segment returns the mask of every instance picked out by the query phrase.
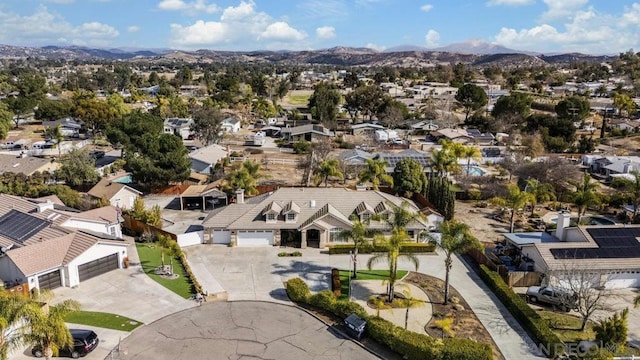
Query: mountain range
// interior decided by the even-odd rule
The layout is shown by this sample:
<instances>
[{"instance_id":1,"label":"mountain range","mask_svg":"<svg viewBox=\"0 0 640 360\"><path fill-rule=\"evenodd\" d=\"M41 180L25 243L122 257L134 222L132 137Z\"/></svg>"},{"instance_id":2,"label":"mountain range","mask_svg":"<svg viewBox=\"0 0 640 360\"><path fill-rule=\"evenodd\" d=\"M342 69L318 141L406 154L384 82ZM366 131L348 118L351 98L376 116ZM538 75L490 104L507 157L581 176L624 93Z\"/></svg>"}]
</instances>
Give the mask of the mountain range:
<instances>
[{"instance_id":1,"label":"mountain range","mask_svg":"<svg viewBox=\"0 0 640 360\"><path fill-rule=\"evenodd\" d=\"M0 45L0 58L31 58L77 60L114 60L149 61L216 62L220 63L231 62L273 63L290 64L321 64L339 66L386 66L415 67L432 66L445 63L451 64L460 62L473 65L526 66L565 63L579 61L600 62L612 58L608 56L600 56L580 54L558 54L545 56L534 52L519 51L481 41L474 40L466 42L456 43L437 48L426 48L409 45L403 45L381 51L368 48L338 47L327 49L300 51L221 51L204 49L192 51L165 49L152 49L118 48L104 49L75 46L57 46L29 47Z\"/></svg>"}]
</instances>

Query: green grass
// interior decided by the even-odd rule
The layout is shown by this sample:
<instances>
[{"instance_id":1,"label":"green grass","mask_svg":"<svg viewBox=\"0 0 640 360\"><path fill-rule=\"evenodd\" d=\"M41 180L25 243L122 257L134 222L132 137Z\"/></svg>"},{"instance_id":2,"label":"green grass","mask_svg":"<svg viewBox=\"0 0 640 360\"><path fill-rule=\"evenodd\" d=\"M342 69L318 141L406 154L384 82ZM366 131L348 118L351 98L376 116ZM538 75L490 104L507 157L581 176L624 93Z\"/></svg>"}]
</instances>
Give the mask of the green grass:
<instances>
[{"instance_id":1,"label":"green grass","mask_svg":"<svg viewBox=\"0 0 640 360\"><path fill-rule=\"evenodd\" d=\"M593 323L589 322L584 332L580 330L582 319L577 316L565 313L546 310L540 310L542 311L537 311L539 315L549 323L549 327L554 331L563 342L578 342L584 340L591 341L595 339L595 334L593 330Z\"/></svg>"},{"instance_id":2,"label":"green grass","mask_svg":"<svg viewBox=\"0 0 640 360\"><path fill-rule=\"evenodd\" d=\"M136 245L142 268L149 277L163 286L186 299L190 298L194 293L193 286L186 274L182 265L178 259L173 259L173 269L174 273L180 275L175 279L168 279L154 273L155 269L162 264L161 259L161 250L148 244L140 243L136 243ZM165 263L169 264L169 257L165 255Z\"/></svg>"},{"instance_id":3,"label":"green grass","mask_svg":"<svg viewBox=\"0 0 640 360\"><path fill-rule=\"evenodd\" d=\"M287 102L292 105L297 106L307 106L311 95L288 95L287 98Z\"/></svg>"},{"instance_id":4,"label":"green grass","mask_svg":"<svg viewBox=\"0 0 640 360\"><path fill-rule=\"evenodd\" d=\"M389 274L389 270L357 270L357 278L354 280L379 280L383 281L388 279ZM349 278L350 274L351 274L349 270L340 270L339 275L340 273L341 294L340 299L347 299L349 291ZM397 278L400 279L404 277L409 272L404 270L397 270Z\"/></svg>"},{"instance_id":5,"label":"green grass","mask_svg":"<svg viewBox=\"0 0 640 360\"><path fill-rule=\"evenodd\" d=\"M130 332L142 324L141 322L119 315L109 313L85 311L78 311L67 315L65 318L65 322L71 323L111 329Z\"/></svg>"}]
</instances>

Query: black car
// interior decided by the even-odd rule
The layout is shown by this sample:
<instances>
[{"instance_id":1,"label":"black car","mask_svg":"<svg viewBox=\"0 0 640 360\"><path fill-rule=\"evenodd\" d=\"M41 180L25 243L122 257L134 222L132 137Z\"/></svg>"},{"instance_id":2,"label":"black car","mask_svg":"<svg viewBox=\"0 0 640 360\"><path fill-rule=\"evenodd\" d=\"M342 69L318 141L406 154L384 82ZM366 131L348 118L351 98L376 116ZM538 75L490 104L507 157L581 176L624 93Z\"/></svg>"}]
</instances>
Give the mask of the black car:
<instances>
[{"instance_id":1,"label":"black car","mask_svg":"<svg viewBox=\"0 0 640 360\"><path fill-rule=\"evenodd\" d=\"M89 154L92 158L97 159L103 158L106 154L105 151L97 150L93 150L95 151L90 152L90 154Z\"/></svg>"},{"instance_id":2,"label":"black car","mask_svg":"<svg viewBox=\"0 0 640 360\"><path fill-rule=\"evenodd\" d=\"M63 356L67 357L76 358L83 357L95 349L99 343L99 339L96 333L92 330L70 329L70 332L73 338L73 346L69 347L59 348L59 352L58 356L63 357ZM32 354L36 357L44 357L43 348L39 345L35 345L32 349Z\"/></svg>"}]
</instances>

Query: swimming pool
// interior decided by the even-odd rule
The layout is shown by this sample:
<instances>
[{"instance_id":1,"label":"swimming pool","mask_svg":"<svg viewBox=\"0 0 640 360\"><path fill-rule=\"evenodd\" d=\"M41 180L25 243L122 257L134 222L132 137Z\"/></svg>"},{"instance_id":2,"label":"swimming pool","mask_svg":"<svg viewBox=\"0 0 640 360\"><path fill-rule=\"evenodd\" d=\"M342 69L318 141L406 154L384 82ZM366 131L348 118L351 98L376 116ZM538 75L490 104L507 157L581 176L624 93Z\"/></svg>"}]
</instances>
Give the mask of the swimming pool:
<instances>
[{"instance_id":1,"label":"swimming pool","mask_svg":"<svg viewBox=\"0 0 640 360\"><path fill-rule=\"evenodd\" d=\"M113 180L113 182L115 182L125 184L131 184L132 182L132 176L129 174L126 175Z\"/></svg>"},{"instance_id":2,"label":"swimming pool","mask_svg":"<svg viewBox=\"0 0 640 360\"><path fill-rule=\"evenodd\" d=\"M583 216L582 220L581 220L583 224L588 225L614 225L617 223L616 222L601 216ZM571 221L572 225L576 223L577 221L577 217L571 217ZM550 219L551 222L556 223L557 223L557 217Z\"/></svg>"},{"instance_id":3,"label":"swimming pool","mask_svg":"<svg viewBox=\"0 0 640 360\"><path fill-rule=\"evenodd\" d=\"M471 166L468 174L470 176L482 176L486 174L486 171L479 167L475 166Z\"/></svg>"}]
</instances>

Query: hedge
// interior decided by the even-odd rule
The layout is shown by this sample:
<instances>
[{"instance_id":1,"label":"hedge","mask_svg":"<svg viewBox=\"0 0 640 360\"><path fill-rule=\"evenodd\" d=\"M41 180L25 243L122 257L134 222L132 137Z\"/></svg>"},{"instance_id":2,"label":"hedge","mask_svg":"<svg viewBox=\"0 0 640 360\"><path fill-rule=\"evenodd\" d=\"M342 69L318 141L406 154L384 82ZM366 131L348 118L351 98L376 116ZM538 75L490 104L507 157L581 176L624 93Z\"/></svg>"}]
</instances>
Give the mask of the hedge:
<instances>
[{"instance_id":1,"label":"hedge","mask_svg":"<svg viewBox=\"0 0 640 360\"><path fill-rule=\"evenodd\" d=\"M409 243L401 245L401 253L427 253L434 252L436 247L433 243ZM356 249L353 244L337 244L329 246L329 254L348 254ZM385 252L388 250L383 246L377 246L370 244L365 244L360 246L359 245L358 253L363 254L368 254L376 252Z\"/></svg>"},{"instance_id":2,"label":"hedge","mask_svg":"<svg viewBox=\"0 0 640 360\"><path fill-rule=\"evenodd\" d=\"M381 318L367 315L365 309L358 304L344 300L337 301L334 294L330 290L325 290L310 296L308 287L301 278L295 278L286 282L286 290L291 300L311 305L344 318L353 313L367 320L366 333L373 339L402 355L404 359L415 360L431 359L438 360L492 360L493 356L490 346L466 339L449 338L444 340L435 339L425 334L420 334L407 330Z\"/></svg>"},{"instance_id":3,"label":"hedge","mask_svg":"<svg viewBox=\"0 0 640 360\"><path fill-rule=\"evenodd\" d=\"M480 265L480 276L483 280L491 289L514 317L533 338L539 344L544 345L549 351L548 356L552 357L557 356L563 347L555 344L563 344L556 334L549 328L548 323L517 294L506 284L498 273L492 271L483 265Z\"/></svg>"}]
</instances>

